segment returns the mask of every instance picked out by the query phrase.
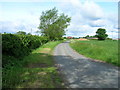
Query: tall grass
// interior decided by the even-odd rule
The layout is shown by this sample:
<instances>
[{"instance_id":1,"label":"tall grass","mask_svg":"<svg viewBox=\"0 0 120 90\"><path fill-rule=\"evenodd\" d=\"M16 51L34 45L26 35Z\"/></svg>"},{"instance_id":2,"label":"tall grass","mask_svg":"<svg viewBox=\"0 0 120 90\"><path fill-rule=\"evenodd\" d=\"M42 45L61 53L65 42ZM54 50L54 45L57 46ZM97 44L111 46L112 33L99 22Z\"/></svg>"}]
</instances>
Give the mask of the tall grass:
<instances>
[{"instance_id":1,"label":"tall grass","mask_svg":"<svg viewBox=\"0 0 120 90\"><path fill-rule=\"evenodd\" d=\"M109 40L103 41L92 40L90 41L78 41L71 43L70 44L71 47L81 54L87 56L85 57L89 57L95 59L101 60L106 62L111 63L117 66L120 66L120 63L118 63L118 41Z\"/></svg>"},{"instance_id":2,"label":"tall grass","mask_svg":"<svg viewBox=\"0 0 120 90\"><path fill-rule=\"evenodd\" d=\"M2 84L3 88L53 88L62 87L61 85L62 81L56 69L56 67L54 67L54 63L53 58L51 54L52 49L58 44L62 42L63 41L55 41L53 42L49 42L46 44L40 47L35 50L29 55L24 58L25 59L20 61L16 60L15 59L16 63L16 64L12 66L11 65L6 66L6 68L3 68L3 74L2 81L3 79ZM46 50L48 49L49 51Z\"/></svg>"}]
</instances>

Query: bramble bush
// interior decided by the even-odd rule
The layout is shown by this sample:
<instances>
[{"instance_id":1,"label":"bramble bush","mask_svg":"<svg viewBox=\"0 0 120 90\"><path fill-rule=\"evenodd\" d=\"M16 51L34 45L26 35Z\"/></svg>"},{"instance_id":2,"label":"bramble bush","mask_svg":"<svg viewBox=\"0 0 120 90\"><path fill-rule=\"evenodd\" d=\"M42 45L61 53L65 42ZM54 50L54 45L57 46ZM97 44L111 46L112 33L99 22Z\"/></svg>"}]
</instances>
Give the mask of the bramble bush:
<instances>
[{"instance_id":1,"label":"bramble bush","mask_svg":"<svg viewBox=\"0 0 120 90\"><path fill-rule=\"evenodd\" d=\"M29 55L32 50L37 48L43 44L45 44L47 41L48 43L48 41L47 37L43 37L34 35L24 35L8 34L2 34L2 56L3 54L2 61L2 65L3 67L8 64L12 62L13 63L15 59L12 58L18 58L15 60L22 60L23 57Z\"/></svg>"}]
</instances>

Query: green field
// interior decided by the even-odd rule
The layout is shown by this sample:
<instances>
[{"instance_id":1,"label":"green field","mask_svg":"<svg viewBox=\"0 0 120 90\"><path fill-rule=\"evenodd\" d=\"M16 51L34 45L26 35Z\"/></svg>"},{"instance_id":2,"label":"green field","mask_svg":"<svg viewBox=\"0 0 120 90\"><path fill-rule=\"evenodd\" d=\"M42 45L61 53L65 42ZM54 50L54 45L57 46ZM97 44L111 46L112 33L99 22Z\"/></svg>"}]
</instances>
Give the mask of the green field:
<instances>
[{"instance_id":1,"label":"green field","mask_svg":"<svg viewBox=\"0 0 120 90\"><path fill-rule=\"evenodd\" d=\"M45 44L39 48L38 48L35 50L29 55L24 58L25 59L20 61L16 60L16 64L13 66L6 66L6 68L3 68L3 78L2 76L3 81L2 84L4 89L5 88L56 88L63 87L61 78L60 77L56 69L57 69L54 65L54 61L52 55L52 51L54 47L58 44L62 42L63 41L56 41L52 42L49 42Z\"/></svg>"},{"instance_id":2,"label":"green field","mask_svg":"<svg viewBox=\"0 0 120 90\"><path fill-rule=\"evenodd\" d=\"M87 57L95 59L104 61L110 63L111 63L117 66L120 66L120 63L118 63L118 41L109 40L103 41L92 40L88 41L74 41L70 43L70 46L78 52L83 55Z\"/></svg>"}]
</instances>

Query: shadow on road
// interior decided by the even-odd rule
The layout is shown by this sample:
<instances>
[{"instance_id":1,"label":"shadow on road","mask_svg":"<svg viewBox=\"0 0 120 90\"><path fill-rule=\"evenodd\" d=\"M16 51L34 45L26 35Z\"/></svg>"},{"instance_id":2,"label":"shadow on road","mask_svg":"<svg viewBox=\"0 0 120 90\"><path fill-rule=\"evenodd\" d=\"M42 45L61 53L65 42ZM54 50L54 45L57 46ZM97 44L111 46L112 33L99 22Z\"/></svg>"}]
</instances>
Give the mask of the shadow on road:
<instances>
[{"instance_id":1,"label":"shadow on road","mask_svg":"<svg viewBox=\"0 0 120 90\"><path fill-rule=\"evenodd\" d=\"M57 67L59 68L61 74L63 75L66 82L65 85L71 88L118 88L119 85L120 87L120 84L118 82L120 81L120 77L118 77L118 68L113 66L113 65L105 63L99 62L95 62L88 59L89 60L83 59L73 59L72 57L64 55L55 55L57 56L53 56ZM67 43L66 41L65 43Z\"/></svg>"}]
</instances>

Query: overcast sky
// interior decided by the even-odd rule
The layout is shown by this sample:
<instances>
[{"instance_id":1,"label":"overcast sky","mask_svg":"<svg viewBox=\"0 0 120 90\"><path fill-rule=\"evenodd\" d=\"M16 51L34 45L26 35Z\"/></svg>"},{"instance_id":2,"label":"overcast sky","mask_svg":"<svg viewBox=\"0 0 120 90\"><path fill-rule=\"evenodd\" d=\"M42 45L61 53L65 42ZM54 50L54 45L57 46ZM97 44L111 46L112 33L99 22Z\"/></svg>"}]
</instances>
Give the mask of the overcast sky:
<instances>
[{"instance_id":1,"label":"overcast sky","mask_svg":"<svg viewBox=\"0 0 120 90\"><path fill-rule=\"evenodd\" d=\"M98 0L96 3L96 0L28 0L22 0L18 1L12 0L1 0L0 3L0 25L2 25L0 28L1 32L14 33L21 30L22 31L24 31L28 33L31 32L31 28L32 30L32 34L37 34L35 33L38 29L38 28L40 21L39 19L42 11L48 10L53 8L55 7L58 9L59 13L65 13L65 14L70 16L72 20L71 21L70 25L67 29L66 36L73 36L80 37L88 35L93 35L97 34L95 33L98 28L105 28L107 31L107 35L108 33L109 37L117 38L118 36L118 2L114 0L107 1L105 0L100 1Z\"/></svg>"}]
</instances>

